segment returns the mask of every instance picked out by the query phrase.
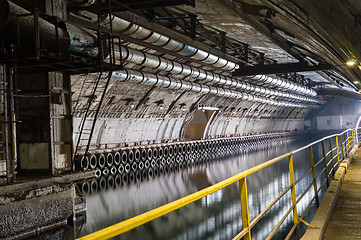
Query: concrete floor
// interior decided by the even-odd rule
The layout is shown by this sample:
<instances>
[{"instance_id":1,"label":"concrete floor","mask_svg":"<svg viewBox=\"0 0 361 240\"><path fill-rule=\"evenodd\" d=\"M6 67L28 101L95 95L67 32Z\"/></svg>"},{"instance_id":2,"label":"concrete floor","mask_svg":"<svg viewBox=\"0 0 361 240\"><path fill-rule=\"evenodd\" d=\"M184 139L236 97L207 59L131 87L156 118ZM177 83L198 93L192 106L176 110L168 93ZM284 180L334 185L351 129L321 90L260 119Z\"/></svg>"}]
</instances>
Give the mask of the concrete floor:
<instances>
[{"instance_id":1,"label":"concrete floor","mask_svg":"<svg viewBox=\"0 0 361 240\"><path fill-rule=\"evenodd\" d=\"M361 239L361 153L360 148L356 154L354 159L352 163L348 169L341 187L335 207L331 215L329 223L328 223L324 237L324 239L338 239L336 240L345 239L349 240L352 239Z\"/></svg>"}]
</instances>

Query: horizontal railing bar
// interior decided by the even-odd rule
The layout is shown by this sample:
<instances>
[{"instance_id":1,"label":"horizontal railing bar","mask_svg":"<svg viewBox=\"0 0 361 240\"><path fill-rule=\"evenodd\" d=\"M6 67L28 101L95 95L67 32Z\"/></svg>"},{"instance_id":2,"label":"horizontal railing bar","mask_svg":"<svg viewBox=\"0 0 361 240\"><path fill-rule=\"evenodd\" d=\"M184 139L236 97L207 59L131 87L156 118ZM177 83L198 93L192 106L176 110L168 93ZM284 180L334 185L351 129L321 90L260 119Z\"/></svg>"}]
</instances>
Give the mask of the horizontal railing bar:
<instances>
[{"instance_id":1,"label":"horizontal railing bar","mask_svg":"<svg viewBox=\"0 0 361 240\"><path fill-rule=\"evenodd\" d=\"M275 203L287 193L292 187L291 185L285 189L278 197L274 200L259 214L250 224L250 228L254 228L253 227L271 208L272 207L273 207Z\"/></svg>"},{"instance_id":2,"label":"horizontal railing bar","mask_svg":"<svg viewBox=\"0 0 361 240\"><path fill-rule=\"evenodd\" d=\"M324 167L316 177L317 180L320 176L325 170L325 169Z\"/></svg>"},{"instance_id":3,"label":"horizontal railing bar","mask_svg":"<svg viewBox=\"0 0 361 240\"><path fill-rule=\"evenodd\" d=\"M307 188L300 196L297 200L296 203L300 203L299 202L305 195L310 189L313 185L313 182L311 182L309 186Z\"/></svg>"},{"instance_id":4,"label":"horizontal railing bar","mask_svg":"<svg viewBox=\"0 0 361 240\"><path fill-rule=\"evenodd\" d=\"M306 149L309 148L309 147L321 142L327 139L334 137L339 136L347 132L348 131L354 130L352 129L348 129L343 132L338 134L334 134L329 136L327 136L323 138L313 142L305 146L300 148L293 151L292 152L292 153L296 153Z\"/></svg>"},{"instance_id":5,"label":"horizontal railing bar","mask_svg":"<svg viewBox=\"0 0 361 240\"><path fill-rule=\"evenodd\" d=\"M248 229L246 228L244 228L241 232L236 235L232 240L238 240L245 236L248 232Z\"/></svg>"},{"instance_id":6,"label":"horizontal railing bar","mask_svg":"<svg viewBox=\"0 0 361 240\"><path fill-rule=\"evenodd\" d=\"M101 239L110 238L121 234L150 221L182 207L188 204L198 200L231 184L235 182L240 180L240 179L260 170L277 162L291 155L291 153L287 153L280 156L244 171L229 178L211 186L182 198L157 208L124 221L93 233L78 239Z\"/></svg>"},{"instance_id":7,"label":"horizontal railing bar","mask_svg":"<svg viewBox=\"0 0 361 240\"><path fill-rule=\"evenodd\" d=\"M317 165L323 162L323 159L321 159L316 163L315 163L314 167L319 166Z\"/></svg>"},{"instance_id":8,"label":"horizontal railing bar","mask_svg":"<svg viewBox=\"0 0 361 240\"><path fill-rule=\"evenodd\" d=\"M325 178L320 187L317 191L317 193L319 193L326 182L327 180L327 178Z\"/></svg>"},{"instance_id":9,"label":"horizontal railing bar","mask_svg":"<svg viewBox=\"0 0 361 240\"><path fill-rule=\"evenodd\" d=\"M295 183L296 186L297 184L298 183L306 176L310 173L312 172L312 168L309 168Z\"/></svg>"},{"instance_id":10,"label":"horizontal railing bar","mask_svg":"<svg viewBox=\"0 0 361 240\"><path fill-rule=\"evenodd\" d=\"M128 231L166 214L198 200L206 196L230 185L241 179L278 162L292 155L330 138L343 135L347 132L353 129L348 129L341 133L328 136L313 142L305 146L267 161L235 175L227 179L194 193L157 208L124 221L88 235L78 239L107 239ZM273 205L293 187L289 186L268 206L251 222L251 228L257 223ZM291 207L268 236L267 239L271 239L292 210L296 208L297 204L309 190L310 185L305 192L300 196L295 205ZM304 214L315 199L316 196L320 191L328 178L325 178L319 189L316 190L316 194L305 210ZM341 149L346 151L349 144L349 149L351 148L352 142L348 144L346 139L341 145ZM297 185L313 168L309 168L296 182ZM243 236L248 233L248 229L244 229L236 236ZM339 147L337 147L329 151L315 166L322 162L328 154ZM326 170L324 168L318 175L316 179ZM336 158L337 154L332 158L332 160ZM311 184L311 185L317 180L315 180Z\"/></svg>"},{"instance_id":11,"label":"horizontal railing bar","mask_svg":"<svg viewBox=\"0 0 361 240\"><path fill-rule=\"evenodd\" d=\"M292 205L286 213L282 218L280 221L271 232L267 237L266 240L268 240L272 238L275 234L281 225L285 220L293 209L294 209L295 205Z\"/></svg>"},{"instance_id":12,"label":"horizontal railing bar","mask_svg":"<svg viewBox=\"0 0 361 240\"><path fill-rule=\"evenodd\" d=\"M299 224L294 224L290 231L289 232L285 239L286 240L290 239L293 233L296 229L298 225Z\"/></svg>"}]
</instances>

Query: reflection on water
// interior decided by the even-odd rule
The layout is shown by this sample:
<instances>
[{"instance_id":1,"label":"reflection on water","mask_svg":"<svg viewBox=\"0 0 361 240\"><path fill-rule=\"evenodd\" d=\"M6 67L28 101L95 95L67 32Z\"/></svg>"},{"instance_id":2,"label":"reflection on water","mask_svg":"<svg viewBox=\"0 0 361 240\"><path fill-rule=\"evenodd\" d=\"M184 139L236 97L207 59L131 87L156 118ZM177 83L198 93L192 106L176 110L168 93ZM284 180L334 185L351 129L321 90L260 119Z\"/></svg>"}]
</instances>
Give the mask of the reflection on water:
<instances>
[{"instance_id":1,"label":"reflection on water","mask_svg":"<svg viewBox=\"0 0 361 240\"><path fill-rule=\"evenodd\" d=\"M246 153L226 160L214 162L153 179L148 181L107 190L86 196L87 202L87 220L85 224L74 230L76 238L107 227L170 202L214 184L258 164L309 143L311 139L303 140L267 149L263 149L259 151ZM226 188L218 191L193 203L115 238L116 239L230 239L242 230L241 210L238 184L233 184ZM247 177L250 216L252 220L285 189L289 186L288 161L282 161ZM252 239L265 239L291 206L291 196L288 192L265 216L252 230ZM294 164L296 179L300 177L310 167L308 151L294 155ZM281 239L285 237L293 223L291 212L274 239ZM315 189L311 188L297 206L300 216L313 196ZM298 184L295 190L298 198L312 181L312 175L310 174ZM314 152L316 160L320 151L316 148ZM309 222L312 214L308 214L304 219ZM318 186L322 185L319 180ZM306 228L302 227L301 232Z\"/></svg>"}]
</instances>

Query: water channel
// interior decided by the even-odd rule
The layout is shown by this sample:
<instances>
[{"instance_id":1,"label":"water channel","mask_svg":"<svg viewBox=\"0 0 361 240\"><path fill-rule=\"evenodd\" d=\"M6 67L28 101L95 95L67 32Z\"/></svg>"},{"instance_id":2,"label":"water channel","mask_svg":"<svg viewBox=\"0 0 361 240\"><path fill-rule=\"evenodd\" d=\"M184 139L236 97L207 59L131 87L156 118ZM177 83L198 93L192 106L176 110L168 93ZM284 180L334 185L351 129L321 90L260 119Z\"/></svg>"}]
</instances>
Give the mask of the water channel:
<instances>
[{"instance_id":1,"label":"water channel","mask_svg":"<svg viewBox=\"0 0 361 240\"><path fill-rule=\"evenodd\" d=\"M323 136L320 134L311 136L303 136L280 145L265 149L259 149L255 151L246 151L242 154L228 158L172 173L166 176L161 176L147 181L104 190L99 192L86 195L87 212L86 217L86 222L74 228L65 227L40 235L35 239L65 239L73 239L99 230L188 195L223 180L249 168L257 165L275 157L305 145ZM242 230L241 209L238 183L235 183L193 203L119 236L114 239L226 239L231 239ZM284 160L247 177L250 217L252 220L256 216L289 185L288 162ZM289 192L280 200L252 230L252 239L265 239L286 212L291 207L291 196ZM308 150L294 155L295 178L299 178L310 166ZM287 234L293 223L291 212L273 239L283 239ZM314 195L313 187L297 205L299 214L303 211ZM308 174L295 188L298 197L312 181L312 175ZM309 212L303 220L310 222L317 207L313 204ZM321 149L319 145L314 150L315 161L321 157ZM320 202L325 191L325 186L320 193ZM301 225L301 233L305 231L306 227ZM317 182L319 187L324 177ZM321 170L316 169L316 174Z\"/></svg>"}]
</instances>

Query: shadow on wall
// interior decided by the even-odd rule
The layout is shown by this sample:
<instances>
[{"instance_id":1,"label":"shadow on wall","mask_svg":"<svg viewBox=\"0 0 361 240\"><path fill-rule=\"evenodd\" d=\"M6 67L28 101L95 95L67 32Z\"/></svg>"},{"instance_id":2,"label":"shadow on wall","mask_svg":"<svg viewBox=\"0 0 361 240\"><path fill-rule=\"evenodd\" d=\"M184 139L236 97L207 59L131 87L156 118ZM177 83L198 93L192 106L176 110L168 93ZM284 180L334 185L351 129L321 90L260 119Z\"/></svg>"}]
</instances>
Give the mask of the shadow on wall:
<instances>
[{"instance_id":1,"label":"shadow on wall","mask_svg":"<svg viewBox=\"0 0 361 240\"><path fill-rule=\"evenodd\" d=\"M213 110L196 110L191 121L188 125L186 129L185 136L185 140L198 140L202 139L208 123L211 118L211 117L215 111Z\"/></svg>"}]
</instances>

